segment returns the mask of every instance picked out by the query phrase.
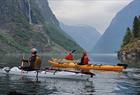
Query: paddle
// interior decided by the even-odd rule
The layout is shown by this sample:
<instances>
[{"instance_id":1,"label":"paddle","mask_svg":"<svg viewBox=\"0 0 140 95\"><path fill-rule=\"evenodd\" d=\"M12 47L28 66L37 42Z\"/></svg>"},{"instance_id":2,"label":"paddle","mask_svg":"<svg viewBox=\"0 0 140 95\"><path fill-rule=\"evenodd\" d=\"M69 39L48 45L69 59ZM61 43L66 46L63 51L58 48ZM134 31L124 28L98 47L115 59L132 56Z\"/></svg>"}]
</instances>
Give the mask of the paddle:
<instances>
[{"instance_id":1,"label":"paddle","mask_svg":"<svg viewBox=\"0 0 140 95\"><path fill-rule=\"evenodd\" d=\"M92 77L96 75L95 74L91 72L87 71L76 71L66 70L58 69L47 67L44 69L42 70L55 70L55 72L58 71L63 71L75 73L77 74L78 73L89 75Z\"/></svg>"},{"instance_id":2,"label":"paddle","mask_svg":"<svg viewBox=\"0 0 140 95\"><path fill-rule=\"evenodd\" d=\"M77 50L72 50L70 51L64 51L68 53L70 52L73 53Z\"/></svg>"},{"instance_id":3,"label":"paddle","mask_svg":"<svg viewBox=\"0 0 140 95\"><path fill-rule=\"evenodd\" d=\"M123 67L125 70L128 66L128 64L124 64L118 63L117 66L123 66Z\"/></svg>"},{"instance_id":4,"label":"paddle","mask_svg":"<svg viewBox=\"0 0 140 95\"><path fill-rule=\"evenodd\" d=\"M72 53L73 53L77 50L66 51L65 49L65 52L67 52L67 55L62 58L58 58L61 59L59 61L60 63L63 62L63 59L69 60L73 60L73 56ZM70 54L71 54L71 55L70 56ZM67 57L67 58L66 59L66 57Z\"/></svg>"},{"instance_id":5,"label":"paddle","mask_svg":"<svg viewBox=\"0 0 140 95\"><path fill-rule=\"evenodd\" d=\"M77 50L72 50L71 53L73 53Z\"/></svg>"}]
</instances>

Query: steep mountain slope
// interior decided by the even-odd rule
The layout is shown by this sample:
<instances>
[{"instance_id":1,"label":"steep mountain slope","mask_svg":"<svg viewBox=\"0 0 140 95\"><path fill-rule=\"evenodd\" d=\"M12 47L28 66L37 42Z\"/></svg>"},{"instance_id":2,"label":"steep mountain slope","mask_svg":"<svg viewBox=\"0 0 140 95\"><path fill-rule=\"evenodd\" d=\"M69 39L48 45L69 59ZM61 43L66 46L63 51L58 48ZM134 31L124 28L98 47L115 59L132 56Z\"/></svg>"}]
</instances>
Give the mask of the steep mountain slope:
<instances>
[{"instance_id":1,"label":"steep mountain slope","mask_svg":"<svg viewBox=\"0 0 140 95\"><path fill-rule=\"evenodd\" d=\"M75 49L79 50L80 48L78 45L69 38L67 38L67 35L63 32L59 26L59 23L54 15L50 9L48 4L47 0L1 0L0 3L0 49L0 53L14 53L25 52L29 52L30 48L35 47L40 51L43 52L47 52L62 51L65 49Z\"/></svg>"},{"instance_id":2,"label":"steep mountain slope","mask_svg":"<svg viewBox=\"0 0 140 95\"><path fill-rule=\"evenodd\" d=\"M62 29L76 41L81 47L87 51L91 51L97 41L100 36L100 34L101 33L97 32L97 30L92 27L85 25L81 25L77 26L79 25L75 26L65 25L62 23L60 25Z\"/></svg>"},{"instance_id":3,"label":"steep mountain slope","mask_svg":"<svg viewBox=\"0 0 140 95\"><path fill-rule=\"evenodd\" d=\"M119 12L114 18L109 26L105 32L99 40L95 46L94 51L94 52L99 53L114 53L118 51L121 45L122 40L126 31L127 27L131 27L132 25L133 20L135 16L140 15L140 2L139 0L135 0L133 1Z\"/></svg>"}]
</instances>

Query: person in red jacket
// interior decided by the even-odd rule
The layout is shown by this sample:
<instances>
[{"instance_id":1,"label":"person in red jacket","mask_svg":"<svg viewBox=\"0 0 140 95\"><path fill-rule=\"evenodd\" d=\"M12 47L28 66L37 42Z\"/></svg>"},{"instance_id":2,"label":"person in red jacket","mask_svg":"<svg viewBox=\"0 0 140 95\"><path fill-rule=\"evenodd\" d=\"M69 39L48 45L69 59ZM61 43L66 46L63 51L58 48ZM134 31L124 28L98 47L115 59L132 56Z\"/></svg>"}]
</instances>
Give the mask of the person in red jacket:
<instances>
[{"instance_id":1,"label":"person in red jacket","mask_svg":"<svg viewBox=\"0 0 140 95\"><path fill-rule=\"evenodd\" d=\"M83 52L83 56L82 54L80 65L87 65L89 61L89 59L87 54L84 50Z\"/></svg>"},{"instance_id":2,"label":"person in red jacket","mask_svg":"<svg viewBox=\"0 0 140 95\"><path fill-rule=\"evenodd\" d=\"M73 60L73 57L72 52L68 51L68 55L66 56L65 57L66 60Z\"/></svg>"}]
</instances>

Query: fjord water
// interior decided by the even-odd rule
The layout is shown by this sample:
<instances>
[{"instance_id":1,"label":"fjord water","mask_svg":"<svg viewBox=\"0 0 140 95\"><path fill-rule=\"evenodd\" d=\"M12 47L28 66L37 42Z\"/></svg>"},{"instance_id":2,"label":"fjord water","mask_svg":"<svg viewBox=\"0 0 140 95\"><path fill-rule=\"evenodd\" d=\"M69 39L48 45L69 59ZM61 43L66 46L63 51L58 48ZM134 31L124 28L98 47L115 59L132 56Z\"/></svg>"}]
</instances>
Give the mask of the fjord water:
<instances>
[{"instance_id":1,"label":"fjord water","mask_svg":"<svg viewBox=\"0 0 140 95\"><path fill-rule=\"evenodd\" d=\"M51 79L39 78L39 80L37 83L35 78L24 77L11 75L0 74L0 95L5 95L10 91L15 91L23 93L29 95L139 95L140 93L140 72L139 68L133 67L129 67L129 68L122 72L118 72L100 71L91 71L93 72L97 75L88 81L74 80L62 79ZM91 55L90 58L90 62L98 64L109 64L114 65L118 63L119 62L115 54L106 55L102 54L98 55ZM7 56L1 56L1 60L0 63L1 67L6 66L18 66L20 62L21 56L14 56L11 55ZM45 56L41 56L41 57L43 61L43 66L46 66L47 64L47 60L51 58L52 56L54 57L58 57L55 55L43 55Z\"/></svg>"}]
</instances>

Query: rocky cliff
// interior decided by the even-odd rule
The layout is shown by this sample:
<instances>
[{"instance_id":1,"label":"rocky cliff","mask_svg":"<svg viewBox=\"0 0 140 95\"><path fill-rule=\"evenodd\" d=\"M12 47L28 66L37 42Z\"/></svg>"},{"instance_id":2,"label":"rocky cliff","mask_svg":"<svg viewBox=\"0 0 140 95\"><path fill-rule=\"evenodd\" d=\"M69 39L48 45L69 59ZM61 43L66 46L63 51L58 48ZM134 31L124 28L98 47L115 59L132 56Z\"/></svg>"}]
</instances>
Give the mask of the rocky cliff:
<instances>
[{"instance_id":1,"label":"rocky cliff","mask_svg":"<svg viewBox=\"0 0 140 95\"><path fill-rule=\"evenodd\" d=\"M80 48L76 43L71 40L73 39L67 38L67 35L63 32L59 26L59 22L58 21L54 15L49 7L48 2L47 0L1 0L0 3L0 48L0 52L3 53L14 53L29 52L30 48L35 47L41 52L47 52L62 51L65 49L69 50L71 49L75 49L79 50Z\"/></svg>"}]
</instances>

